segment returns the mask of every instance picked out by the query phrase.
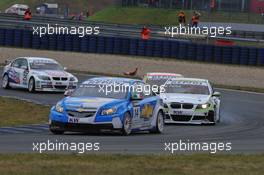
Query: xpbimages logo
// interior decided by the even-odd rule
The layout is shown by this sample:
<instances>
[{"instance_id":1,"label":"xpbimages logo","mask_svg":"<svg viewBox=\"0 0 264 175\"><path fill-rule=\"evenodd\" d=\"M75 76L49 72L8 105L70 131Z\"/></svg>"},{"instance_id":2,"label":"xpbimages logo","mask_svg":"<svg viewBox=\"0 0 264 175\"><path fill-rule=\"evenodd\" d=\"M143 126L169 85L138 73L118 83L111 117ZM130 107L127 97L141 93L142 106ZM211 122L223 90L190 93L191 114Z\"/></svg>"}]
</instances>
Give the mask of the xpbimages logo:
<instances>
[{"instance_id":1,"label":"xpbimages logo","mask_svg":"<svg viewBox=\"0 0 264 175\"><path fill-rule=\"evenodd\" d=\"M61 142L57 140L53 141L48 140L45 142L33 142L32 147L33 145L32 150L35 152L43 153L46 152L63 152L67 151L74 152L82 154L86 152L97 151L101 150L100 149L100 143L82 142L74 143L76 142Z\"/></svg>"},{"instance_id":2,"label":"xpbimages logo","mask_svg":"<svg viewBox=\"0 0 264 175\"><path fill-rule=\"evenodd\" d=\"M33 35L37 35L40 37L41 37L47 34L48 35L54 35L52 34L61 35L77 35L81 38L87 35L98 35L100 32L100 28L97 26L93 27L89 26L70 26L72 27L64 26L59 26L56 24L52 26L49 24L46 25L48 26L41 26L33 27Z\"/></svg>"},{"instance_id":3,"label":"xpbimages logo","mask_svg":"<svg viewBox=\"0 0 264 175\"><path fill-rule=\"evenodd\" d=\"M168 152L172 154L179 152L208 152L212 154L214 154L218 152L227 152L232 150L232 143L230 142L192 142L189 140L185 141L179 140L179 142L165 142L164 145L164 151Z\"/></svg>"},{"instance_id":4,"label":"xpbimages logo","mask_svg":"<svg viewBox=\"0 0 264 175\"><path fill-rule=\"evenodd\" d=\"M174 37L180 35L205 35L213 38L219 35L231 35L232 33L232 27L228 26L229 27L212 27L214 26L209 27L205 26L201 27L196 27L184 26L180 24L179 26L170 26L164 27L165 31L166 32L164 32L166 36Z\"/></svg>"}]
</instances>

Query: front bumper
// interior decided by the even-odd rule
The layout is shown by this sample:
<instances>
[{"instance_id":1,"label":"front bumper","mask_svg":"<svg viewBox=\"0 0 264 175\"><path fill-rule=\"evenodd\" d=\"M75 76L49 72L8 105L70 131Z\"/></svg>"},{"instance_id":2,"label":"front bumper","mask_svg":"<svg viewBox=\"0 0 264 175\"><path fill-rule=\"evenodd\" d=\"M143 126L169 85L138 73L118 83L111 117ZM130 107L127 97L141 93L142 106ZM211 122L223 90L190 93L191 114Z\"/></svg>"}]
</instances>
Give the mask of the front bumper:
<instances>
[{"instance_id":1,"label":"front bumper","mask_svg":"<svg viewBox=\"0 0 264 175\"><path fill-rule=\"evenodd\" d=\"M49 124L52 130L53 129L61 130L65 131L86 132L94 131L107 130L118 130L122 129L123 125L122 121L121 120L122 115L118 116L119 115L104 117L105 120L101 120L102 116L96 117L96 113L94 116L88 117L80 117L82 118L68 116L66 112L62 113L60 113L54 110L54 107L53 107L50 114L49 119Z\"/></svg>"},{"instance_id":2,"label":"front bumper","mask_svg":"<svg viewBox=\"0 0 264 175\"><path fill-rule=\"evenodd\" d=\"M77 86L77 82L75 81L76 82L66 81L51 81L37 80L36 83L36 91L40 91L55 92L63 92L68 89L75 89Z\"/></svg>"},{"instance_id":3,"label":"front bumper","mask_svg":"<svg viewBox=\"0 0 264 175\"><path fill-rule=\"evenodd\" d=\"M111 123L97 124L93 124L75 123L66 123L55 121L51 121L50 125L50 129L60 130L64 131L81 132L98 132L104 130L109 131L116 130Z\"/></svg>"},{"instance_id":4,"label":"front bumper","mask_svg":"<svg viewBox=\"0 0 264 175\"><path fill-rule=\"evenodd\" d=\"M193 112L192 114L184 115L179 115L167 113L165 115L165 123L185 124L214 124L214 122L212 122L209 120L209 116L212 115L214 115L213 112L209 112L211 111L204 113L197 113Z\"/></svg>"}]
</instances>

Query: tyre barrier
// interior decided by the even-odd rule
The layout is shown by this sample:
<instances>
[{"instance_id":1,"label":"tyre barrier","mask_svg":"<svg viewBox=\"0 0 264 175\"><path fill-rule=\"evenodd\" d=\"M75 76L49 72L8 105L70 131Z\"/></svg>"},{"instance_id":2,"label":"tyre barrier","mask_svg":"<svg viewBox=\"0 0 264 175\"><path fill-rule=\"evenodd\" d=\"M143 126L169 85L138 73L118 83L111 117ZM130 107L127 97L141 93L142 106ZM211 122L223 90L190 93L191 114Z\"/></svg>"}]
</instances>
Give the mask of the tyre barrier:
<instances>
[{"instance_id":1,"label":"tyre barrier","mask_svg":"<svg viewBox=\"0 0 264 175\"><path fill-rule=\"evenodd\" d=\"M204 61L207 62L213 62L214 54L214 47L216 46L210 45L206 45L205 48L205 54Z\"/></svg>"},{"instance_id":2,"label":"tyre barrier","mask_svg":"<svg viewBox=\"0 0 264 175\"><path fill-rule=\"evenodd\" d=\"M122 38L121 41L121 54L127 55L128 53L129 55L129 47L130 47L129 43L129 39L125 38Z\"/></svg>"},{"instance_id":3,"label":"tyre barrier","mask_svg":"<svg viewBox=\"0 0 264 175\"><path fill-rule=\"evenodd\" d=\"M15 30L14 33L14 46L19 47L23 46L22 45L22 34L23 30Z\"/></svg>"},{"instance_id":4,"label":"tyre barrier","mask_svg":"<svg viewBox=\"0 0 264 175\"><path fill-rule=\"evenodd\" d=\"M11 30L6 30L5 35L5 46L14 46L14 29L9 29Z\"/></svg>"},{"instance_id":5,"label":"tyre barrier","mask_svg":"<svg viewBox=\"0 0 264 175\"><path fill-rule=\"evenodd\" d=\"M148 40L146 44L146 51L145 55L150 57L154 56L153 53L153 52L155 45L155 41L153 40Z\"/></svg>"},{"instance_id":6,"label":"tyre barrier","mask_svg":"<svg viewBox=\"0 0 264 175\"><path fill-rule=\"evenodd\" d=\"M188 49L187 45L188 47L187 43L183 42L182 42L180 43L179 44L179 51L178 58L181 59L186 59L188 50L186 49Z\"/></svg>"},{"instance_id":7,"label":"tyre barrier","mask_svg":"<svg viewBox=\"0 0 264 175\"><path fill-rule=\"evenodd\" d=\"M80 52L80 45L81 37L80 39L79 35L72 35L72 51L76 52Z\"/></svg>"},{"instance_id":8,"label":"tyre barrier","mask_svg":"<svg viewBox=\"0 0 264 175\"><path fill-rule=\"evenodd\" d=\"M259 48L258 51L258 65L260 66L264 66L264 48Z\"/></svg>"},{"instance_id":9,"label":"tyre barrier","mask_svg":"<svg viewBox=\"0 0 264 175\"><path fill-rule=\"evenodd\" d=\"M248 65L249 53L249 48L245 47L242 47L240 50L240 57L239 58L241 66L242 65Z\"/></svg>"},{"instance_id":10,"label":"tyre barrier","mask_svg":"<svg viewBox=\"0 0 264 175\"><path fill-rule=\"evenodd\" d=\"M80 45L80 52L88 52L89 49L88 48L89 41L88 37L85 36L81 38Z\"/></svg>"},{"instance_id":11,"label":"tyre barrier","mask_svg":"<svg viewBox=\"0 0 264 175\"><path fill-rule=\"evenodd\" d=\"M113 52L114 42L114 38L112 37L106 37L105 43L106 41L105 49L105 53L110 54L114 53Z\"/></svg>"},{"instance_id":12,"label":"tyre barrier","mask_svg":"<svg viewBox=\"0 0 264 175\"><path fill-rule=\"evenodd\" d=\"M231 64L232 62L232 47L224 46L222 49L222 55L223 59L222 60L224 64Z\"/></svg>"},{"instance_id":13,"label":"tyre barrier","mask_svg":"<svg viewBox=\"0 0 264 175\"><path fill-rule=\"evenodd\" d=\"M64 44L64 50L67 51L72 51L73 49L73 36L71 35L65 35L65 44L64 42L65 46Z\"/></svg>"},{"instance_id":14,"label":"tyre barrier","mask_svg":"<svg viewBox=\"0 0 264 175\"><path fill-rule=\"evenodd\" d=\"M197 44L196 51L196 60L199 61L204 61L205 59L205 51L206 45L202 44Z\"/></svg>"},{"instance_id":15,"label":"tyre barrier","mask_svg":"<svg viewBox=\"0 0 264 175\"><path fill-rule=\"evenodd\" d=\"M51 50L70 51L90 53L113 54L134 55L154 57L162 57L187 60L195 60L199 61L241 65L260 66L264 66L264 48L245 47L237 46L216 46L212 45L171 40L146 40L131 38L108 37L91 35L82 37L75 35L45 35L41 37L38 35L33 35L33 32L29 30L11 29L0 28L0 46L11 46L27 48Z\"/></svg>"},{"instance_id":16,"label":"tyre barrier","mask_svg":"<svg viewBox=\"0 0 264 175\"><path fill-rule=\"evenodd\" d=\"M251 66L257 65L257 60L256 57L257 59L257 55L258 51L257 48L250 48L249 50L248 65L253 65Z\"/></svg>"},{"instance_id":17,"label":"tyre barrier","mask_svg":"<svg viewBox=\"0 0 264 175\"><path fill-rule=\"evenodd\" d=\"M49 50L57 50L57 37L59 36L55 35L49 35L49 40L48 38L49 42Z\"/></svg>"},{"instance_id":18,"label":"tyre barrier","mask_svg":"<svg viewBox=\"0 0 264 175\"><path fill-rule=\"evenodd\" d=\"M40 40L40 49L44 49L45 50L49 49L49 36L47 35L45 35L41 37Z\"/></svg>"},{"instance_id":19,"label":"tyre barrier","mask_svg":"<svg viewBox=\"0 0 264 175\"><path fill-rule=\"evenodd\" d=\"M116 54L121 54L121 45L122 47L121 42L121 38L114 38L114 42L113 53Z\"/></svg>"},{"instance_id":20,"label":"tyre barrier","mask_svg":"<svg viewBox=\"0 0 264 175\"><path fill-rule=\"evenodd\" d=\"M170 53L172 58L178 58L179 48L179 42L178 41L174 41L172 42L171 43L171 49Z\"/></svg>"},{"instance_id":21,"label":"tyre barrier","mask_svg":"<svg viewBox=\"0 0 264 175\"><path fill-rule=\"evenodd\" d=\"M65 35L58 35L57 38L57 50L63 51L65 47Z\"/></svg>"},{"instance_id":22,"label":"tyre barrier","mask_svg":"<svg viewBox=\"0 0 264 175\"><path fill-rule=\"evenodd\" d=\"M190 60L196 60L196 51L197 45L194 43L190 43L188 44L187 45L187 51L188 49L187 54L187 59Z\"/></svg>"},{"instance_id":23,"label":"tyre barrier","mask_svg":"<svg viewBox=\"0 0 264 175\"><path fill-rule=\"evenodd\" d=\"M32 48L36 49L40 49L40 37L37 35L33 35L32 38Z\"/></svg>"},{"instance_id":24,"label":"tyre barrier","mask_svg":"<svg viewBox=\"0 0 264 175\"><path fill-rule=\"evenodd\" d=\"M223 55L222 56L223 53L223 47L221 46L215 46L214 51L214 62L218 63L222 63L223 59L222 61Z\"/></svg>"},{"instance_id":25,"label":"tyre barrier","mask_svg":"<svg viewBox=\"0 0 264 175\"><path fill-rule=\"evenodd\" d=\"M232 54L231 58L232 56L231 63L234 64L238 64L236 65L240 64L240 47L236 46L233 46L232 49Z\"/></svg>"},{"instance_id":26,"label":"tyre barrier","mask_svg":"<svg viewBox=\"0 0 264 175\"><path fill-rule=\"evenodd\" d=\"M22 47L27 48L32 48L32 32L28 30L24 30L22 33Z\"/></svg>"},{"instance_id":27,"label":"tyre barrier","mask_svg":"<svg viewBox=\"0 0 264 175\"><path fill-rule=\"evenodd\" d=\"M171 52L170 54L171 46L171 42L169 41L165 41L163 42L162 51L162 57L168 58L171 57Z\"/></svg>"},{"instance_id":28,"label":"tyre barrier","mask_svg":"<svg viewBox=\"0 0 264 175\"><path fill-rule=\"evenodd\" d=\"M5 45L5 34L6 30L1 28L0 29L0 44L1 46Z\"/></svg>"},{"instance_id":29,"label":"tyre barrier","mask_svg":"<svg viewBox=\"0 0 264 175\"><path fill-rule=\"evenodd\" d=\"M145 54L146 48L145 48L147 41L143 40L138 40L138 46L137 51L137 55L141 56L145 56Z\"/></svg>"},{"instance_id":30,"label":"tyre barrier","mask_svg":"<svg viewBox=\"0 0 264 175\"><path fill-rule=\"evenodd\" d=\"M137 39L130 39L130 46L129 51L129 55L137 55L138 41Z\"/></svg>"},{"instance_id":31,"label":"tyre barrier","mask_svg":"<svg viewBox=\"0 0 264 175\"><path fill-rule=\"evenodd\" d=\"M105 37L98 37L97 44L97 53L101 53L101 54L105 53Z\"/></svg>"},{"instance_id":32,"label":"tyre barrier","mask_svg":"<svg viewBox=\"0 0 264 175\"><path fill-rule=\"evenodd\" d=\"M97 37L95 36L90 36L88 37L89 39L89 43L88 52L91 53L96 53L97 47Z\"/></svg>"},{"instance_id":33,"label":"tyre barrier","mask_svg":"<svg viewBox=\"0 0 264 175\"><path fill-rule=\"evenodd\" d=\"M154 45L153 56L156 57L162 57L163 48L162 45L162 40L154 40Z\"/></svg>"}]
</instances>

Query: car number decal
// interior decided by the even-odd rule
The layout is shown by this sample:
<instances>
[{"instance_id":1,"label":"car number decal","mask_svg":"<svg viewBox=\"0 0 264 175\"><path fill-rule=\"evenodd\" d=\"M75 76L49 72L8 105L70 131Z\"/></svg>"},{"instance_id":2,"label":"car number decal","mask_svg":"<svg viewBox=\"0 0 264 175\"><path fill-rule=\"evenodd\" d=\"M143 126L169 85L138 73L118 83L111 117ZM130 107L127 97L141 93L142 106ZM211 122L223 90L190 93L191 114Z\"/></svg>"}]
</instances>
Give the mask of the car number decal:
<instances>
[{"instance_id":1,"label":"car number decal","mask_svg":"<svg viewBox=\"0 0 264 175\"><path fill-rule=\"evenodd\" d=\"M79 123L80 122L80 118L73 117L69 117L68 120L69 123Z\"/></svg>"}]
</instances>

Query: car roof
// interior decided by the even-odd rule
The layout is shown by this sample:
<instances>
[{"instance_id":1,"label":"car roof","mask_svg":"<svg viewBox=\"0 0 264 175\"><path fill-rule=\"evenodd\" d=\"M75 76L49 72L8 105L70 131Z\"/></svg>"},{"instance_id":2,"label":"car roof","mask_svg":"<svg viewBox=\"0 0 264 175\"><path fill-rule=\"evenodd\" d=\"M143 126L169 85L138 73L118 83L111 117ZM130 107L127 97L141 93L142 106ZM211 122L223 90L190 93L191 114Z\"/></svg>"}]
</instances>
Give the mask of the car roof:
<instances>
[{"instance_id":1,"label":"car roof","mask_svg":"<svg viewBox=\"0 0 264 175\"><path fill-rule=\"evenodd\" d=\"M85 80L83 83L84 84L87 82L91 81L92 79L92 81L96 80L99 81L110 80L114 82L118 82L129 83L140 82L143 80L135 79L128 78L118 77L110 77L104 76L106 77L96 77Z\"/></svg>"},{"instance_id":2,"label":"car roof","mask_svg":"<svg viewBox=\"0 0 264 175\"><path fill-rule=\"evenodd\" d=\"M24 58L30 61L32 61L37 60L35 61L40 60L44 60L48 61L57 62L56 60L50 58L38 57L21 57L19 58Z\"/></svg>"},{"instance_id":3,"label":"car roof","mask_svg":"<svg viewBox=\"0 0 264 175\"><path fill-rule=\"evenodd\" d=\"M195 78L190 78L181 77L177 78L170 79L172 80L177 80L190 81L194 81L207 82L208 84L209 80L205 79Z\"/></svg>"},{"instance_id":4,"label":"car roof","mask_svg":"<svg viewBox=\"0 0 264 175\"><path fill-rule=\"evenodd\" d=\"M161 72L150 72L145 75L147 76L153 76L158 75L171 76L180 76L178 77L182 76L183 76L183 75L175 73L171 73Z\"/></svg>"},{"instance_id":5,"label":"car roof","mask_svg":"<svg viewBox=\"0 0 264 175\"><path fill-rule=\"evenodd\" d=\"M22 4L15 4L10 7L13 7L26 8L28 8L28 5Z\"/></svg>"}]
</instances>

